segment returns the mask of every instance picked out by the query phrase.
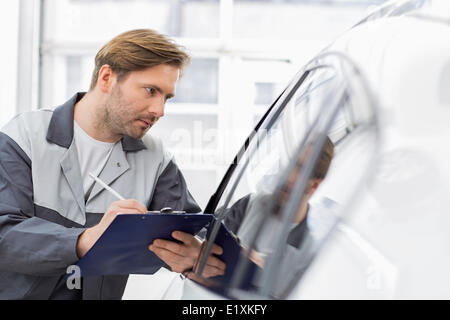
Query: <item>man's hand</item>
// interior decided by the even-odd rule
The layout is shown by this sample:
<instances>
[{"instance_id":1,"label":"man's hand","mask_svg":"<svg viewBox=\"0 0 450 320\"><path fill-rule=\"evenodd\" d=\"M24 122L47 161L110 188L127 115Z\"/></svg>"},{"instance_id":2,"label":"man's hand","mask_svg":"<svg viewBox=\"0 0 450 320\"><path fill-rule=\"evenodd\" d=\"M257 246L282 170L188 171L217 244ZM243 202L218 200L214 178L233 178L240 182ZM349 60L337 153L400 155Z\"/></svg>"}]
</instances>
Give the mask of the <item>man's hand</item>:
<instances>
[{"instance_id":1,"label":"man's hand","mask_svg":"<svg viewBox=\"0 0 450 320\"><path fill-rule=\"evenodd\" d=\"M202 245L201 241L194 237L193 235L179 231L175 231L171 234L173 238L182 242L183 243L160 239L156 239L148 248L156 254L156 255L168 265L169 265L172 271L182 273L187 270L191 270L199 257ZM202 276L207 278L224 274L226 264L215 256L210 255L207 260ZM212 254L222 255L223 251L222 248L214 244L211 253Z\"/></svg>"},{"instance_id":2,"label":"man's hand","mask_svg":"<svg viewBox=\"0 0 450 320\"><path fill-rule=\"evenodd\" d=\"M95 243L116 217L118 213L146 213L147 209L144 205L136 200L132 199L125 200L121 200L113 202L105 213L100 222L96 225L92 227L87 229L79 236L77 244L77 254L79 258L83 257L86 253Z\"/></svg>"}]
</instances>

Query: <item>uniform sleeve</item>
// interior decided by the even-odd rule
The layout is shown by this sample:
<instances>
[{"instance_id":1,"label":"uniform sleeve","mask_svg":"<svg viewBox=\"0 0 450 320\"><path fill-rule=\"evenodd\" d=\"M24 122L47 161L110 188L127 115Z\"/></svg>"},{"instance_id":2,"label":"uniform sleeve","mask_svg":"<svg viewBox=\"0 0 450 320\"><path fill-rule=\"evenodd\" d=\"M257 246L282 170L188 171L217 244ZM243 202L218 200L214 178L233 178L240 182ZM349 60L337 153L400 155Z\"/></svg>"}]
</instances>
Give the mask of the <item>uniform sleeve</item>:
<instances>
[{"instance_id":1,"label":"uniform sleeve","mask_svg":"<svg viewBox=\"0 0 450 320\"><path fill-rule=\"evenodd\" d=\"M234 203L227 211L225 215L224 222L228 229L234 233L237 234L240 227L245 217L250 199L251 195L252 194L248 194ZM220 208L216 211L219 212L224 209Z\"/></svg>"},{"instance_id":2,"label":"uniform sleeve","mask_svg":"<svg viewBox=\"0 0 450 320\"><path fill-rule=\"evenodd\" d=\"M190 193L187 187L186 182L180 170L173 160L170 160L162 173L159 177L152 198L148 207L151 210L159 210L165 207L170 207L174 210L183 210L189 213L197 213L202 211Z\"/></svg>"},{"instance_id":3,"label":"uniform sleeve","mask_svg":"<svg viewBox=\"0 0 450 320\"><path fill-rule=\"evenodd\" d=\"M77 262L76 245L79 235L86 229L82 228L69 228L37 217L33 200L33 190L31 168L31 161L27 155L14 140L0 131L0 270L33 275L59 275L65 273L68 266Z\"/></svg>"}]
</instances>

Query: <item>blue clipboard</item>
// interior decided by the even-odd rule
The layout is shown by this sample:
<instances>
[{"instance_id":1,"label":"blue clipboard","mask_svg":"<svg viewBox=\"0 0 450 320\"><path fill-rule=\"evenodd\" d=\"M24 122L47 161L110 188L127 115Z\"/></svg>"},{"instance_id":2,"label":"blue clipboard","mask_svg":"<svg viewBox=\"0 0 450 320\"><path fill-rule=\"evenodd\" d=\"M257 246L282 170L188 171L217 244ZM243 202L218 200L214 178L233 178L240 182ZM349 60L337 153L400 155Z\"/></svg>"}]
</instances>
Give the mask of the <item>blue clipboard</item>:
<instances>
[{"instance_id":1,"label":"blue clipboard","mask_svg":"<svg viewBox=\"0 0 450 320\"><path fill-rule=\"evenodd\" d=\"M213 214L197 214L149 213L144 214L119 214L93 246L77 264L83 277L106 275L153 274L166 264L147 248L156 239L164 239L176 241L171 235L173 231L177 230L196 235L202 228L210 226L215 219ZM231 280L239 259L243 258L240 244L233 234L222 224L214 242L223 248L223 254L216 256L226 263L225 275L211 278L219 291L227 286ZM250 261L250 267L245 276L240 288L246 289L251 286L254 274L258 268L254 263Z\"/></svg>"},{"instance_id":2,"label":"blue clipboard","mask_svg":"<svg viewBox=\"0 0 450 320\"><path fill-rule=\"evenodd\" d=\"M221 293L230 285L234 275L235 275L235 270L238 264L239 259L246 259L248 264L247 268L239 286L240 289L249 290L253 285L253 281L256 274L260 268L253 262L247 259L242 251L242 247L240 244L238 239L228 229L222 222L219 229L219 230L215 239L214 243L222 247L223 251L223 255L215 255L220 259L226 263L226 267L224 275L213 277L209 279L214 281L215 285L209 288ZM211 224L207 234L207 240L211 232L213 224Z\"/></svg>"},{"instance_id":3,"label":"blue clipboard","mask_svg":"<svg viewBox=\"0 0 450 320\"><path fill-rule=\"evenodd\" d=\"M147 248L157 238L177 241L171 237L171 233L176 230L192 234L198 233L202 228L207 226L214 218L212 214L180 214L149 213L145 214L119 214L94 245L77 263L83 277L103 275L146 274L153 274L161 267L166 264Z\"/></svg>"}]
</instances>

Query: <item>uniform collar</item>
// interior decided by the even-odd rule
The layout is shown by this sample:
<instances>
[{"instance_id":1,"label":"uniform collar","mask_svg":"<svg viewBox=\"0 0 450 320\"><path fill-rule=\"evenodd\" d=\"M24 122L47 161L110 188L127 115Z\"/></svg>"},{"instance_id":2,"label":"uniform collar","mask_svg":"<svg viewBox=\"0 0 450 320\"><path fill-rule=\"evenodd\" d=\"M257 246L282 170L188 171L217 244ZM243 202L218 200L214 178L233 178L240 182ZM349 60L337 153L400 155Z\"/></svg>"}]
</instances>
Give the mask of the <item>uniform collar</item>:
<instances>
[{"instance_id":1,"label":"uniform collar","mask_svg":"<svg viewBox=\"0 0 450 320\"><path fill-rule=\"evenodd\" d=\"M66 102L55 109L51 118L46 137L47 141L51 142L68 149L72 143L74 128L73 129L74 121L74 105L85 95L85 91L77 93ZM136 139L126 136L122 138L122 149L125 151L138 151L146 148L146 147L141 139Z\"/></svg>"}]
</instances>

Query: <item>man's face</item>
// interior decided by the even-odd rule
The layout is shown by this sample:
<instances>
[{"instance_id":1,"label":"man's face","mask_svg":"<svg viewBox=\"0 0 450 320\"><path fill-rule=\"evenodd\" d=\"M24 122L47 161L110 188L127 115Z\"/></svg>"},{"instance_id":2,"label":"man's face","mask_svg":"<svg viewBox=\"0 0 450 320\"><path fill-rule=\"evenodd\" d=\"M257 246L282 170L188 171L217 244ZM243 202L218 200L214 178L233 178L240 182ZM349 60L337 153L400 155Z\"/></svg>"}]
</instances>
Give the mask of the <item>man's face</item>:
<instances>
[{"instance_id":1,"label":"man's face","mask_svg":"<svg viewBox=\"0 0 450 320\"><path fill-rule=\"evenodd\" d=\"M179 68L166 64L161 64L144 70L131 72L118 82L114 80L104 106L102 120L114 135L127 136L137 139L142 138L150 128L158 119L164 115L164 109L166 101L174 96L176 82L179 77Z\"/></svg>"}]
</instances>

